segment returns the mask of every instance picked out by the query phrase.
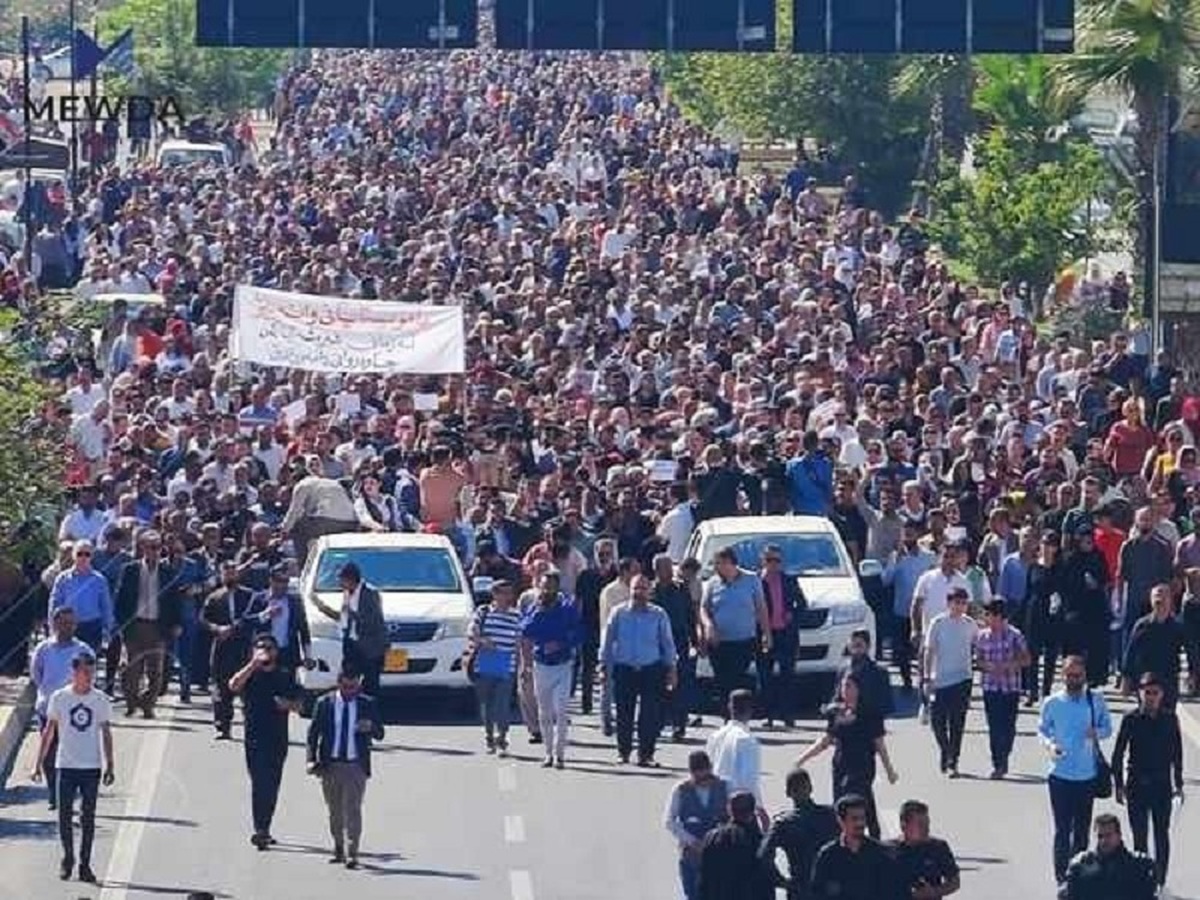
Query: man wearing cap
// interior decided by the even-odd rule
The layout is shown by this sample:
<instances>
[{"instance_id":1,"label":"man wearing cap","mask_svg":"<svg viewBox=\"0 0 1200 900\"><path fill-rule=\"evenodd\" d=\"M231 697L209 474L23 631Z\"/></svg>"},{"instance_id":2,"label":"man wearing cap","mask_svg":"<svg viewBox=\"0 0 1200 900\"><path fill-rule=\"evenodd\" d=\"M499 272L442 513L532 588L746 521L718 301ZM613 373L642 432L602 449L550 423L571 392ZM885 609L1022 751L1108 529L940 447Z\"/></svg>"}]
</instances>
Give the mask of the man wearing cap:
<instances>
[{"instance_id":1,"label":"man wearing cap","mask_svg":"<svg viewBox=\"0 0 1200 900\"><path fill-rule=\"evenodd\" d=\"M41 737L33 780L41 779L52 749L54 753L53 767L57 770L58 827L63 850L60 872L61 880L69 880L73 873L76 859L73 835L75 793L81 796L79 863L79 880L95 884L97 879L91 867L91 856L95 830L95 814L100 784L113 785L115 762L111 729L111 700L94 687L95 656L89 651L83 651L72 658L70 683L51 694L46 707L46 722Z\"/></svg>"},{"instance_id":2,"label":"man wearing cap","mask_svg":"<svg viewBox=\"0 0 1200 900\"><path fill-rule=\"evenodd\" d=\"M287 564L279 563L271 571L269 588L255 595L246 616L255 635L269 634L274 638L281 668L293 673L300 665L311 666L311 637L304 604L301 598L289 590L290 573Z\"/></svg>"},{"instance_id":3,"label":"man wearing cap","mask_svg":"<svg viewBox=\"0 0 1200 900\"><path fill-rule=\"evenodd\" d=\"M213 699L213 714L217 740L229 740L233 716L233 694L229 686L229 680L246 662L250 654L250 624L245 620L253 599L253 593L239 583L239 567L235 561L225 559L220 566L221 587L208 595L200 612L200 625L212 635L210 670L215 687Z\"/></svg>"},{"instance_id":4,"label":"man wearing cap","mask_svg":"<svg viewBox=\"0 0 1200 900\"><path fill-rule=\"evenodd\" d=\"M55 610L68 605L74 610L76 624L75 635L90 646L99 655L104 640L114 629L114 612L107 579L92 568L93 545L87 540L78 540L73 545L74 566L60 573L56 578L50 592L48 620L53 620Z\"/></svg>"},{"instance_id":5,"label":"man wearing cap","mask_svg":"<svg viewBox=\"0 0 1200 900\"><path fill-rule=\"evenodd\" d=\"M52 622L53 634L39 643L34 649L30 662L30 674L37 691L34 709L41 729L45 729L47 722L47 709L50 697L53 693L71 682L73 661L76 657L93 651L88 645L76 637L76 618L74 610L69 606L62 606L54 610ZM52 811L56 808L57 782L54 766L56 747L53 743L48 750L43 767L46 779L49 807Z\"/></svg>"}]
</instances>

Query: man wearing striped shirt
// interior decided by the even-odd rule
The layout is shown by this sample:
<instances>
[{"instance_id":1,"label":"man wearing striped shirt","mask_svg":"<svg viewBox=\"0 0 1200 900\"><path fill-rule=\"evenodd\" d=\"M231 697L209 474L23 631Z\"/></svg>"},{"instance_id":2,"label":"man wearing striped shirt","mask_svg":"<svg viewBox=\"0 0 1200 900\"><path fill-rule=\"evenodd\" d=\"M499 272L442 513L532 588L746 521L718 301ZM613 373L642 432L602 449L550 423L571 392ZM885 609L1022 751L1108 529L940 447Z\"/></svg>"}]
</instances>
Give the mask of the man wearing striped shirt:
<instances>
[{"instance_id":1,"label":"man wearing striped shirt","mask_svg":"<svg viewBox=\"0 0 1200 900\"><path fill-rule=\"evenodd\" d=\"M1030 664L1030 654L1022 633L1008 622L1004 600L993 600L985 606L985 629L978 633L975 640L975 652L977 664L982 673L981 681L993 769L990 778L1001 779L1007 774L1009 758L1015 739L1023 669Z\"/></svg>"},{"instance_id":2,"label":"man wearing striped shirt","mask_svg":"<svg viewBox=\"0 0 1200 900\"><path fill-rule=\"evenodd\" d=\"M489 754L496 753L502 758L507 756L510 713L517 644L521 631L522 613L516 607L516 595L513 583L499 579L492 585L492 602L479 608L472 624L469 637L476 650L476 672L475 685L485 732L486 747Z\"/></svg>"}]
</instances>

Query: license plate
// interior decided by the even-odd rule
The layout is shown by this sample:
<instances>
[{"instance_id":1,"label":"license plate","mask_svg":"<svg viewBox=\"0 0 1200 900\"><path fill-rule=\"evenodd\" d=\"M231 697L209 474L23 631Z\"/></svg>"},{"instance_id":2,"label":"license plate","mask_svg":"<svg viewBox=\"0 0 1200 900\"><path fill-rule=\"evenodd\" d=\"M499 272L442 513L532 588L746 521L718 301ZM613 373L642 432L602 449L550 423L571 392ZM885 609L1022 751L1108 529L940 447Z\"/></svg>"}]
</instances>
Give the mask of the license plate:
<instances>
[{"instance_id":1,"label":"license plate","mask_svg":"<svg viewBox=\"0 0 1200 900\"><path fill-rule=\"evenodd\" d=\"M403 649L389 649L386 653L384 661L384 671L388 673L402 673L407 671L409 663L408 651Z\"/></svg>"}]
</instances>

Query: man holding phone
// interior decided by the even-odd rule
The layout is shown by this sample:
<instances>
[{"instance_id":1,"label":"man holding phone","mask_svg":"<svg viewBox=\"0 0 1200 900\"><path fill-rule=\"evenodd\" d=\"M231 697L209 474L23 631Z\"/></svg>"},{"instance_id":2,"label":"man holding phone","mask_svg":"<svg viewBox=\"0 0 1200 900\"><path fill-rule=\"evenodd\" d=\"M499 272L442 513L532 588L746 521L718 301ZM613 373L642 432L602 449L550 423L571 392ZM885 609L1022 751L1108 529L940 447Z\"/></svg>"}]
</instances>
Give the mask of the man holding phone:
<instances>
[{"instance_id":1,"label":"man holding phone","mask_svg":"<svg viewBox=\"0 0 1200 900\"><path fill-rule=\"evenodd\" d=\"M77 791L81 797L79 863L79 880L96 884L97 879L90 865L95 828L95 814L100 784L111 786L114 781L114 759L111 729L111 701L107 696L94 688L95 656L89 651L80 651L72 660L71 683L53 693L48 702L33 780L40 781L52 746L57 742L55 764L58 780L58 824L63 853L59 874L62 880L69 880L74 870L75 860L73 833L74 799Z\"/></svg>"},{"instance_id":2,"label":"man holding phone","mask_svg":"<svg viewBox=\"0 0 1200 900\"><path fill-rule=\"evenodd\" d=\"M270 833L288 748L288 714L300 710L301 692L290 671L279 665L279 645L271 634L263 634L256 637L251 660L230 679L229 685L231 692L242 695L244 711L244 752L251 785L253 832L249 841L262 852L275 842Z\"/></svg>"}]
</instances>

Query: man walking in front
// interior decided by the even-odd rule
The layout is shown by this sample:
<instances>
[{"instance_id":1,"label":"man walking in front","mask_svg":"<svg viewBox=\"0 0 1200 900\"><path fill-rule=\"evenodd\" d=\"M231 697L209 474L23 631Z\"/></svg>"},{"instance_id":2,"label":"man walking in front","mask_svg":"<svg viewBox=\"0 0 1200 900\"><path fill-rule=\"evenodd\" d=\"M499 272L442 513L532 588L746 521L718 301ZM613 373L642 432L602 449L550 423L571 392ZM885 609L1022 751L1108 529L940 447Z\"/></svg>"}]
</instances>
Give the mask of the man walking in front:
<instances>
[{"instance_id":1,"label":"man walking in front","mask_svg":"<svg viewBox=\"0 0 1200 900\"><path fill-rule=\"evenodd\" d=\"M1098 741L1109 737L1112 732L1112 722L1102 694L1095 694L1086 688L1086 664L1080 656L1066 658L1062 674L1064 686L1043 701L1040 717L1039 736L1051 759L1048 784L1054 823L1053 857L1056 882L1061 885L1066 879L1068 864L1072 856L1086 849L1095 791Z\"/></svg>"},{"instance_id":2,"label":"man walking in front","mask_svg":"<svg viewBox=\"0 0 1200 900\"><path fill-rule=\"evenodd\" d=\"M786 781L786 793L793 804L792 808L773 817L758 855L769 875L773 875L776 887L786 889L788 900L810 900L809 883L813 864L819 851L828 843L836 839L839 830L836 816L832 808L815 803L812 799L812 778L804 768L796 767L789 772ZM785 878L778 870L775 860L778 850L783 850L788 862L789 875Z\"/></svg>"},{"instance_id":3,"label":"man walking in front","mask_svg":"<svg viewBox=\"0 0 1200 900\"><path fill-rule=\"evenodd\" d=\"M761 650L765 655L771 651L771 627L760 578L756 574L739 568L736 552L731 548L723 548L716 553L714 575L704 584L700 604L700 617L717 688L721 697L727 696L742 684L756 652L756 638L761 635Z\"/></svg>"},{"instance_id":4,"label":"man walking in front","mask_svg":"<svg viewBox=\"0 0 1200 900\"><path fill-rule=\"evenodd\" d=\"M703 840L700 852L699 900L771 900L775 892L767 874L759 861L758 852L762 839L762 833L756 813L757 801L754 795L744 791L731 794L729 802L729 821L710 831Z\"/></svg>"},{"instance_id":5,"label":"man walking in front","mask_svg":"<svg viewBox=\"0 0 1200 900\"><path fill-rule=\"evenodd\" d=\"M353 669L343 665L336 691L323 695L315 705L307 736L308 772L320 777L324 799L329 813L329 824L334 846L330 863L344 863L347 869L357 869L362 823L362 806L367 781L371 774L372 741L382 740L384 732L374 698L361 693L362 677Z\"/></svg>"},{"instance_id":6,"label":"man walking in front","mask_svg":"<svg viewBox=\"0 0 1200 900\"><path fill-rule=\"evenodd\" d=\"M602 673L614 679L618 754L622 763L628 763L633 747L634 713L637 709L638 767L656 766L654 755L658 736L661 729L664 693L676 686L676 650L669 617L663 609L650 603L651 587L649 579L642 575L635 575L631 587L631 599L614 609L606 623L601 653Z\"/></svg>"},{"instance_id":7,"label":"man walking in front","mask_svg":"<svg viewBox=\"0 0 1200 900\"><path fill-rule=\"evenodd\" d=\"M51 695L47 708L47 724L42 733L34 779L40 778L52 747L56 744L54 765L58 780L58 827L63 850L60 872L61 880L70 880L76 860L73 835L74 799L77 792L81 796L79 863L79 880L94 884L98 880L91 867L91 856L95 830L95 815L100 784L113 785L115 762L111 729L111 700L94 687L95 656L89 652L81 652L73 658L71 683Z\"/></svg>"},{"instance_id":8,"label":"man walking in front","mask_svg":"<svg viewBox=\"0 0 1200 900\"><path fill-rule=\"evenodd\" d=\"M164 666L168 641L173 641L182 631L181 598L176 570L161 559L162 541L158 531L148 530L139 539L140 559L129 564L123 570L117 596L117 619L123 626L126 657L123 689L126 715L131 716L138 707L146 719L153 718L155 702L165 689Z\"/></svg>"},{"instance_id":9,"label":"man walking in front","mask_svg":"<svg viewBox=\"0 0 1200 900\"><path fill-rule=\"evenodd\" d=\"M972 650L979 627L966 614L970 596L965 588L954 585L948 592L948 610L934 617L929 626L923 653L925 685L932 690L931 724L940 752L941 772L957 779L960 753L973 682Z\"/></svg>"},{"instance_id":10,"label":"man walking in front","mask_svg":"<svg viewBox=\"0 0 1200 900\"><path fill-rule=\"evenodd\" d=\"M1008 771L1008 762L1015 742L1017 718L1022 684L1022 670L1032 662L1023 634L1009 623L1006 614L1006 600L993 600L985 606L986 628L979 632L975 640L975 652L977 664L982 673L981 684L988 727L992 767L991 779L1003 779Z\"/></svg>"},{"instance_id":11,"label":"man walking in front","mask_svg":"<svg viewBox=\"0 0 1200 900\"><path fill-rule=\"evenodd\" d=\"M74 659L93 651L89 645L75 637L75 613L70 606L56 608L53 615L53 635L40 642L33 652L30 664L31 678L37 690L35 710L40 729L44 731L48 723L48 705L53 694L72 682ZM57 738L53 738L41 764L47 786L49 809L55 811L57 804L57 781L55 767L57 748Z\"/></svg>"},{"instance_id":12,"label":"man walking in front","mask_svg":"<svg viewBox=\"0 0 1200 900\"><path fill-rule=\"evenodd\" d=\"M1059 891L1059 900L1153 900L1158 894L1152 861L1144 854L1129 851L1123 843L1120 823L1117 816L1105 813L1095 817L1096 848L1091 851L1083 851L1071 862Z\"/></svg>"},{"instance_id":13,"label":"man walking in front","mask_svg":"<svg viewBox=\"0 0 1200 900\"><path fill-rule=\"evenodd\" d=\"M746 792L758 798L760 822L765 826L768 820L762 801L761 784L761 750L757 737L750 731L750 721L754 706L754 695L750 690L740 689L729 694L728 707L729 720L708 738L706 750L713 764L715 774L725 782L731 794L737 792Z\"/></svg>"},{"instance_id":14,"label":"man walking in front","mask_svg":"<svg viewBox=\"0 0 1200 900\"><path fill-rule=\"evenodd\" d=\"M221 564L222 587L208 595L200 614L200 623L212 636L210 671L214 683L213 708L214 724L217 740L230 740L234 708L229 681L248 660L250 653L250 624L245 620L253 595L250 590L240 585L240 569L235 561L227 560Z\"/></svg>"},{"instance_id":15,"label":"man walking in front","mask_svg":"<svg viewBox=\"0 0 1200 900\"><path fill-rule=\"evenodd\" d=\"M677 840L680 852L679 871L681 886L685 900L698 900L701 850L705 836L728 819L728 793L726 784L714 774L711 760L704 750L696 750L689 753L688 762L689 777L676 785L670 795L665 813L666 828Z\"/></svg>"},{"instance_id":16,"label":"man walking in front","mask_svg":"<svg viewBox=\"0 0 1200 900\"><path fill-rule=\"evenodd\" d=\"M582 638L582 625L577 606L569 601L559 590L560 580L557 571L547 571L541 578L537 605L527 614L522 624L522 636L526 651L533 659L533 678L542 737L545 742L545 754L542 767L564 769L565 751L568 738L569 722L567 710L574 656Z\"/></svg>"}]
</instances>

